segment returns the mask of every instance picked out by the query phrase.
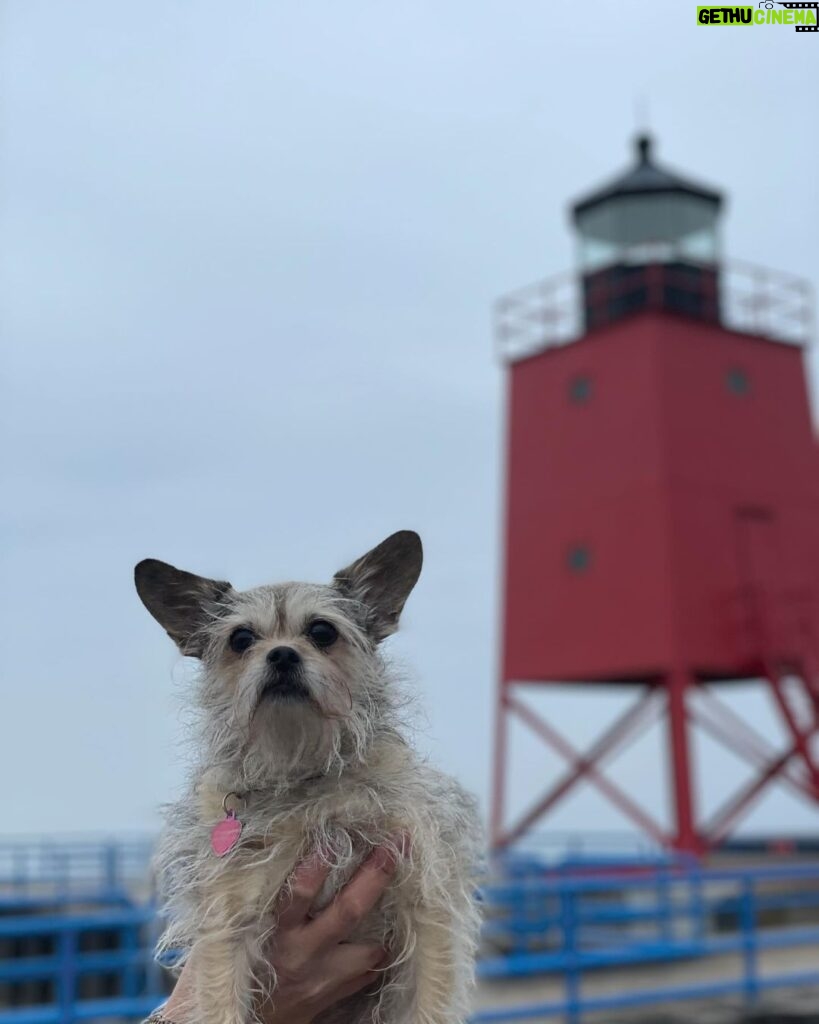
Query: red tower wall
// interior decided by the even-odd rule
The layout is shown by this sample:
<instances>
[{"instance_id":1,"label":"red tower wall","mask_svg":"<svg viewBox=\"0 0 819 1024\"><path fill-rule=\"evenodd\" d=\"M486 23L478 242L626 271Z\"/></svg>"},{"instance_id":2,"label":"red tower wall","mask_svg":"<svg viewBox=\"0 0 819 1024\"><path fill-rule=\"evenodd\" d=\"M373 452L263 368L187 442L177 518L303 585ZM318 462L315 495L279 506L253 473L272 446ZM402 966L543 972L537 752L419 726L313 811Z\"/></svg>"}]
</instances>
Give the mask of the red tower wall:
<instances>
[{"instance_id":1,"label":"red tower wall","mask_svg":"<svg viewBox=\"0 0 819 1024\"><path fill-rule=\"evenodd\" d=\"M671 319L663 325L659 345L670 518L671 554L675 583L675 620L679 646L687 666L700 675L746 676L759 670L758 654L799 655L801 643L797 627L801 618L816 632L817 608L813 593L819 576L819 465L806 385L802 349L731 332L717 326L693 325ZM728 375L738 369L747 375L748 393L734 394L727 386Z\"/></svg>"},{"instance_id":2,"label":"red tower wall","mask_svg":"<svg viewBox=\"0 0 819 1024\"><path fill-rule=\"evenodd\" d=\"M815 602L808 596L819 568L819 464L810 416L801 350L660 312L645 312L594 332L573 343L517 362L510 369L503 676L508 680L638 680L680 668L720 676L747 675L758 652L759 629L748 627L745 585L752 583L775 595L803 592L789 612L780 600L769 620L781 646L805 615L818 636ZM573 546L586 546L591 560L585 571L573 572L567 563ZM585 401L571 401L572 380L586 378L592 390ZM728 374L743 371L749 390L741 394L728 388Z\"/></svg>"}]
</instances>

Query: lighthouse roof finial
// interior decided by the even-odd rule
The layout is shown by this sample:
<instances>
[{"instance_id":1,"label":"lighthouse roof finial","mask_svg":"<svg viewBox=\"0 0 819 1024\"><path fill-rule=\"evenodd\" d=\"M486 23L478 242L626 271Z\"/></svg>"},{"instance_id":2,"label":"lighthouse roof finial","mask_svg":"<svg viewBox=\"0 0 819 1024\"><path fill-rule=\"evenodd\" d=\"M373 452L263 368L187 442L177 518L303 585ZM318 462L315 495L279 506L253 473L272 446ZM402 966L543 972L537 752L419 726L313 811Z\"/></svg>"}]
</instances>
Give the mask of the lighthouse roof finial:
<instances>
[{"instance_id":1,"label":"lighthouse roof finial","mask_svg":"<svg viewBox=\"0 0 819 1024\"><path fill-rule=\"evenodd\" d=\"M653 140L650 134L646 133L640 133L636 139L636 147L638 159L641 163L650 162L652 153Z\"/></svg>"}]
</instances>

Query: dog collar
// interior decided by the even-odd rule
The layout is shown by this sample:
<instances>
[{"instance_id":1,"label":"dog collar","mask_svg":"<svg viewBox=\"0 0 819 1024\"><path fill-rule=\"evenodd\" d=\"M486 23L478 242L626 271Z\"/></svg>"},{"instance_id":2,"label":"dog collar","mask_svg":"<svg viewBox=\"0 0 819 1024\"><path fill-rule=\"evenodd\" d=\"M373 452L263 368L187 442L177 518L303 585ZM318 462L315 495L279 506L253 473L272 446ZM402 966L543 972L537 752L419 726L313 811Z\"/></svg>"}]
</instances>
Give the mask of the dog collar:
<instances>
[{"instance_id":1,"label":"dog collar","mask_svg":"<svg viewBox=\"0 0 819 1024\"><path fill-rule=\"evenodd\" d=\"M226 856L238 843L243 827L243 823L237 816L237 811L233 808L228 808L228 801L230 797L236 797L246 803L246 795L234 792L228 792L223 799L222 806L226 816L215 825L211 831L210 842L213 853L220 858Z\"/></svg>"},{"instance_id":2,"label":"dog collar","mask_svg":"<svg viewBox=\"0 0 819 1024\"><path fill-rule=\"evenodd\" d=\"M211 849L216 856L220 858L225 856L233 850L239 841L243 828L243 823L238 816L237 808L227 806L229 799L233 797L240 801L242 805L246 806L248 798L252 793L263 791L258 789L243 792L230 791L223 797L222 806L225 816L212 828L210 838ZM296 781L303 783L319 780L326 777L327 773L320 773Z\"/></svg>"}]
</instances>

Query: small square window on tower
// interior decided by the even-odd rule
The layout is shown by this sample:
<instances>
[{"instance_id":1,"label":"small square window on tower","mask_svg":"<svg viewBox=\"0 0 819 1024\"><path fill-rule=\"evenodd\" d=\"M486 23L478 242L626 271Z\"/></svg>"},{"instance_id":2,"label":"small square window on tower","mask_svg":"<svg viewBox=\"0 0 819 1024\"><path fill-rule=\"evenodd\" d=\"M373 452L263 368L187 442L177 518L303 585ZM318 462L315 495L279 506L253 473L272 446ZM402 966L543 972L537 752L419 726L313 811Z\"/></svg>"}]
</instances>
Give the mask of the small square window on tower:
<instances>
[{"instance_id":1,"label":"small square window on tower","mask_svg":"<svg viewBox=\"0 0 819 1024\"><path fill-rule=\"evenodd\" d=\"M745 395L749 393L750 389L750 382L747 373L742 369L738 367L734 367L728 370L725 380L726 386L729 392L735 395Z\"/></svg>"},{"instance_id":2,"label":"small square window on tower","mask_svg":"<svg viewBox=\"0 0 819 1024\"><path fill-rule=\"evenodd\" d=\"M566 560L567 566L572 573L578 574L586 572L589 568L591 564L591 553L589 547L583 544L574 544L569 547Z\"/></svg>"},{"instance_id":3,"label":"small square window on tower","mask_svg":"<svg viewBox=\"0 0 819 1024\"><path fill-rule=\"evenodd\" d=\"M568 393L571 402L577 404L584 404L590 400L592 393L592 382L591 377L585 374L579 374L574 376L570 379Z\"/></svg>"}]
</instances>

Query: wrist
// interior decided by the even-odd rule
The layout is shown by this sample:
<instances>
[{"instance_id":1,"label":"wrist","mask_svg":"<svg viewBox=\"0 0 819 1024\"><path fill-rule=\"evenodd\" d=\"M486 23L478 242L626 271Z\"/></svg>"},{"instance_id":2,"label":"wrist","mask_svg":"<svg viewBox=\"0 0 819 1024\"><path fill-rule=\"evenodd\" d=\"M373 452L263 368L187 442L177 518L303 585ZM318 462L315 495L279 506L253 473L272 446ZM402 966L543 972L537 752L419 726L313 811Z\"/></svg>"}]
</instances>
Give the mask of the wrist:
<instances>
[{"instance_id":1,"label":"wrist","mask_svg":"<svg viewBox=\"0 0 819 1024\"><path fill-rule=\"evenodd\" d=\"M273 1009L268 1002L268 1005L262 1009L258 1016L262 1024L312 1024L316 1019L317 1015L306 1011L301 1013L285 1007L278 1009Z\"/></svg>"},{"instance_id":2,"label":"wrist","mask_svg":"<svg viewBox=\"0 0 819 1024\"><path fill-rule=\"evenodd\" d=\"M294 1015L289 1011L283 1011L279 1012L273 1011L274 1012L262 1015L263 1024L313 1024L316 1015Z\"/></svg>"}]
</instances>

